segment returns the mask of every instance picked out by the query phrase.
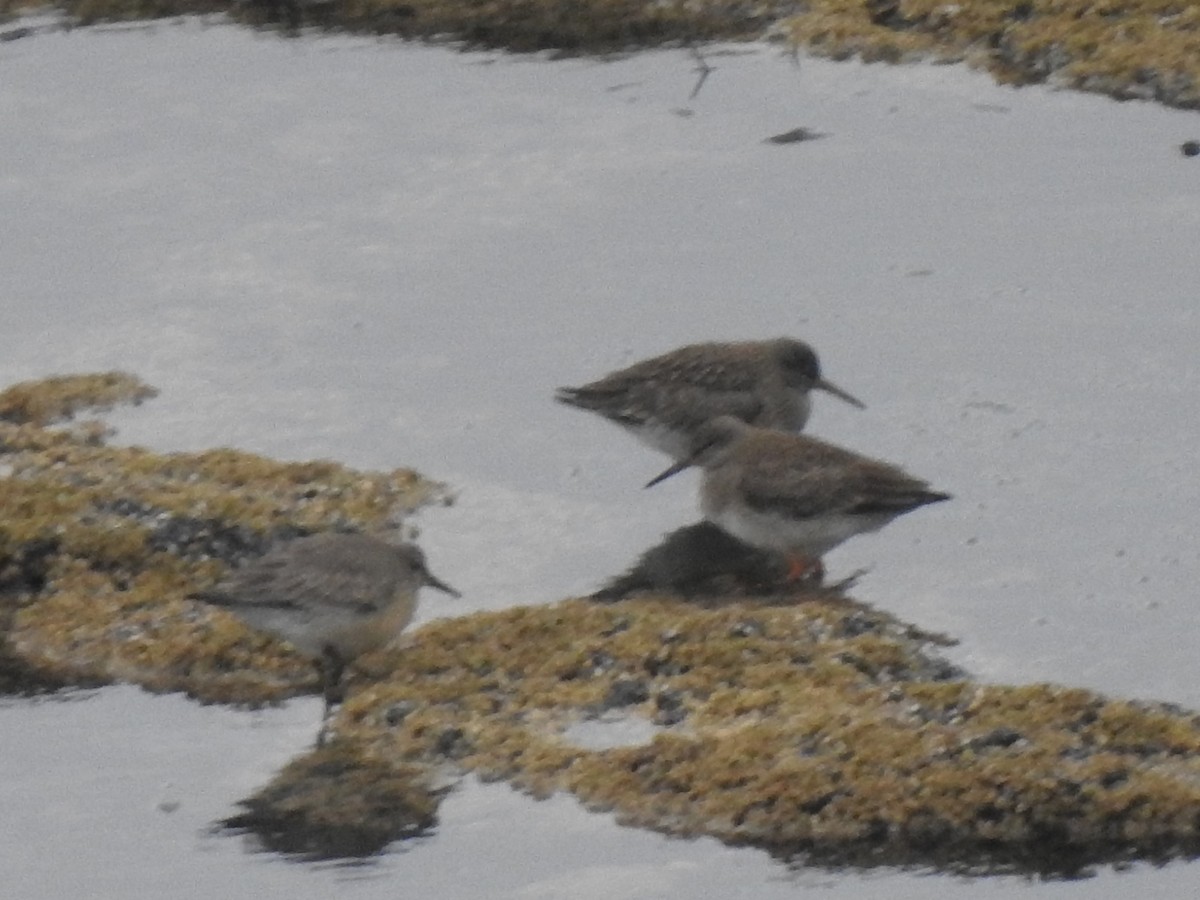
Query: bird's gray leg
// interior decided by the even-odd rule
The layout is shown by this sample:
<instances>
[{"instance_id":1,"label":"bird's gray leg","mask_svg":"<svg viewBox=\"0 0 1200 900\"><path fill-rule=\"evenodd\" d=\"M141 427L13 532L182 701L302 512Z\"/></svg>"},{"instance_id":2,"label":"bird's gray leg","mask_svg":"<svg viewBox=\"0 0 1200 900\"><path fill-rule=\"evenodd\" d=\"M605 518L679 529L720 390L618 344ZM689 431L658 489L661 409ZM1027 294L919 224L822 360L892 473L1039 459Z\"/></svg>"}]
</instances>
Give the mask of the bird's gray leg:
<instances>
[{"instance_id":1,"label":"bird's gray leg","mask_svg":"<svg viewBox=\"0 0 1200 900\"><path fill-rule=\"evenodd\" d=\"M331 645L327 645L324 649L321 657L317 659L316 664L321 677L324 706L321 728L317 738L317 747L323 747L327 738L329 721L333 707L341 703L344 698L342 679L346 663Z\"/></svg>"}]
</instances>

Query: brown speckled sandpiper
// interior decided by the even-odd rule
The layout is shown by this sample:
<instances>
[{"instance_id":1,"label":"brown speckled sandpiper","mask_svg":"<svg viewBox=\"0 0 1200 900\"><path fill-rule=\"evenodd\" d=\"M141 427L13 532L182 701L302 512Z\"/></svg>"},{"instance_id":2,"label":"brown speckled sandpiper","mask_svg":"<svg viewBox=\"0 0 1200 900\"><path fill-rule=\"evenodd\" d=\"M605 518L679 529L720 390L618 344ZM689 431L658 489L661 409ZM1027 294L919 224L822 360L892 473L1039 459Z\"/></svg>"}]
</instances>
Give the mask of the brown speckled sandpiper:
<instances>
[{"instance_id":1,"label":"brown speckled sandpiper","mask_svg":"<svg viewBox=\"0 0 1200 900\"><path fill-rule=\"evenodd\" d=\"M326 719L332 705L340 699L340 686L345 667L359 656L386 645L406 627L413 617L420 587L430 586L458 598L459 593L430 573L421 549L410 543L392 543L364 534L322 533L284 542L233 572L215 586L192 595L196 599L228 609L255 628L284 639L315 660L321 672Z\"/></svg>"},{"instance_id":2,"label":"brown speckled sandpiper","mask_svg":"<svg viewBox=\"0 0 1200 900\"><path fill-rule=\"evenodd\" d=\"M801 431L811 412L810 391L818 388L862 409L863 403L822 376L817 354L804 342L787 337L773 340L689 345L635 364L580 387L559 388L555 398L562 403L598 413L629 431L642 442L679 460L687 456L692 434L708 420L727 414L753 425L789 431Z\"/></svg>"},{"instance_id":3,"label":"brown speckled sandpiper","mask_svg":"<svg viewBox=\"0 0 1200 900\"><path fill-rule=\"evenodd\" d=\"M791 562L790 578L824 575L820 557L854 535L878 530L895 518L927 504L948 500L951 495L931 490L927 482L912 477L894 465L860 455L812 437L753 427L726 415L709 422L695 433L689 454L646 484L648 488L690 466L702 466L701 507L705 518L750 545L784 554Z\"/></svg>"}]
</instances>

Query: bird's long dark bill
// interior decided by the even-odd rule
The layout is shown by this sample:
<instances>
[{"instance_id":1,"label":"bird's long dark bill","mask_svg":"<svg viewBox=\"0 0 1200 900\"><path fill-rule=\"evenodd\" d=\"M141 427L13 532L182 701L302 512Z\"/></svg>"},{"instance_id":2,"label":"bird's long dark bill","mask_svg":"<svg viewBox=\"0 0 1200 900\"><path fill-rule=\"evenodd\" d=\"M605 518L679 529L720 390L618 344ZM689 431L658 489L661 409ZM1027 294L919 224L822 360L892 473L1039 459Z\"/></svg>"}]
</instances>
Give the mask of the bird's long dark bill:
<instances>
[{"instance_id":1,"label":"bird's long dark bill","mask_svg":"<svg viewBox=\"0 0 1200 900\"><path fill-rule=\"evenodd\" d=\"M441 591L457 599L461 597L461 593L426 571L426 585Z\"/></svg>"},{"instance_id":2,"label":"bird's long dark bill","mask_svg":"<svg viewBox=\"0 0 1200 900\"><path fill-rule=\"evenodd\" d=\"M860 409L866 409L865 404L852 395L830 382L824 379L819 379L815 382L814 387L825 391Z\"/></svg>"},{"instance_id":3,"label":"bird's long dark bill","mask_svg":"<svg viewBox=\"0 0 1200 900\"><path fill-rule=\"evenodd\" d=\"M643 488L650 488L680 472L687 468L692 464L690 460L684 460L675 463L645 484Z\"/></svg>"}]
</instances>

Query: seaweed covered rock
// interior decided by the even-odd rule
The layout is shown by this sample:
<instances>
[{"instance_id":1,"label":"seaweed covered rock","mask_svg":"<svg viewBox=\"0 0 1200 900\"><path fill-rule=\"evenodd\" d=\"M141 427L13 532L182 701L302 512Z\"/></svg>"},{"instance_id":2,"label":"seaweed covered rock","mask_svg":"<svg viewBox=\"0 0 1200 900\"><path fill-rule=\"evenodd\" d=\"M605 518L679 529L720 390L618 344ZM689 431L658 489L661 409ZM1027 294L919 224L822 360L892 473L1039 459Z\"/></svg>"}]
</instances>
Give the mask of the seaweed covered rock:
<instances>
[{"instance_id":1,"label":"seaweed covered rock","mask_svg":"<svg viewBox=\"0 0 1200 900\"><path fill-rule=\"evenodd\" d=\"M563 54L607 53L641 47L680 45L692 48L700 41L774 38L819 55L896 63L927 59L970 63L989 70L1001 81L1020 84L1048 82L1125 99L1145 99L1183 108L1200 107L1200 12L1194 4L1180 0L1128 0L1119 3L1090 0L878 0L772 0L751 4L717 0L578 0L567 6L559 0L495 0L486 4L445 0L204 0L64 0L60 5L76 24L221 12L252 25L277 27L292 35L308 27L460 42L473 47L497 47L519 52L554 51ZM10 40L28 32L14 28Z\"/></svg>"},{"instance_id":2,"label":"seaweed covered rock","mask_svg":"<svg viewBox=\"0 0 1200 900\"><path fill-rule=\"evenodd\" d=\"M1073 874L1089 863L1194 854L1200 844L1200 718L1172 707L1110 699L1085 690L1043 685L1013 686L976 684L937 654L941 640L853 602L816 596L787 605L744 598L710 609L663 595L601 605L578 600L430 623L414 635L414 645L395 657L393 676L352 696L334 729L374 748L377 758L460 766L488 779L502 779L540 796L570 790L592 809L614 811L621 822L682 835L709 835L829 864L930 864L962 871L1030 871ZM637 742L586 745L573 737L580 722L645 723Z\"/></svg>"},{"instance_id":3,"label":"seaweed covered rock","mask_svg":"<svg viewBox=\"0 0 1200 900\"><path fill-rule=\"evenodd\" d=\"M89 407L89 396L100 409L120 400L140 401L154 392L131 375L110 374L58 377L22 384L0 394L0 584L0 624L6 637L0 657L0 674L9 690L129 680L157 691L185 690L206 700L263 702L317 687L310 665L281 643L250 631L232 616L185 599L189 593L215 581L227 567L264 551L272 541L323 530L371 530L445 494L442 488L409 470L359 472L332 462L283 463L227 448L197 453L162 454L135 447L114 447L97 438L98 429L47 427Z\"/></svg>"},{"instance_id":4,"label":"seaweed covered rock","mask_svg":"<svg viewBox=\"0 0 1200 900\"><path fill-rule=\"evenodd\" d=\"M444 772L472 772L543 796L563 790L631 825L764 847L778 854L832 864L913 864L967 871L1014 870L1075 874L1091 863L1194 856L1200 848L1200 719L1189 711L1049 685L983 685L939 655L947 640L852 601L833 587L780 583L778 567L700 526L690 526L666 538L603 592L606 603L583 599L435 621L408 635L403 651L375 653L332 723L333 741L290 765L225 825L257 833L264 846L308 856L361 856L434 826ZM85 380L54 379L47 400L26 384L0 429L0 686L11 692L125 680L156 690L183 690L207 701L263 703L318 687L308 660L228 616L185 598L276 538L333 529L369 530L445 493L412 471L357 472L331 462L282 463L231 450L175 455L108 446L91 431L45 424L86 408ZM141 382L102 376L93 384L134 386Z\"/></svg>"}]
</instances>

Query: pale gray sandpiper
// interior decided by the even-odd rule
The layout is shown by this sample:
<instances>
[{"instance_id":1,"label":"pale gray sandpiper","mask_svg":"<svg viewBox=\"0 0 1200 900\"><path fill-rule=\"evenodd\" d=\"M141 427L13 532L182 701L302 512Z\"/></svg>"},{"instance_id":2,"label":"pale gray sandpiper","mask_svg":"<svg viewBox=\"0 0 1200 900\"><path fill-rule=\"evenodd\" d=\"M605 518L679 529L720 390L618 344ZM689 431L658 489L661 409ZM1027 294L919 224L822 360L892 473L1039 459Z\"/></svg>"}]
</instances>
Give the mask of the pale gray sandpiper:
<instances>
[{"instance_id":1,"label":"pale gray sandpiper","mask_svg":"<svg viewBox=\"0 0 1200 900\"><path fill-rule=\"evenodd\" d=\"M233 572L215 586L192 595L196 599L229 609L255 628L282 638L316 661L321 674L326 718L332 705L340 699L340 686L345 667L359 656L388 644L412 620L420 587L430 586L458 598L459 593L430 573L421 549L410 543L392 543L362 534L323 533L284 542Z\"/></svg>"},{"instance_id":2,"label":"pale gray sandpiper","mask_svg":"<svg viewBox=\"0 0 1200 900\"><path fill-rule=\"evenodd\" d=\"M823 575L822 555L855 535L878 530L895 518L922 506L950 499L949 494L931 490L927 482L910 476L894 465L860 455L812 437L753 427L726 415L709 422L694 435L689 454L647 483L647 488L694 464L703 468L701 507L705 518L752 546L785 554L790 563L789 578Z\"/></svg>"},{"instance_id":3,"label":"pale gray sandpiper","mask_svg":"<svg viewBox=\"0 0 1200 900\"><path fill-rule=\"evenodd\" d=\"M753 425L797 432L803 428L811 412L810 391L818 388L862 409L863 403L822 376L817 354L806 343L788 337L773 340L689 345L635 364L580 387L562 387L556 393L556 399L565 404L597 413L628 430L642 442L679 460L688 455L691 435L707 420L727 414Z\"/></svg>"}]
</instances>

